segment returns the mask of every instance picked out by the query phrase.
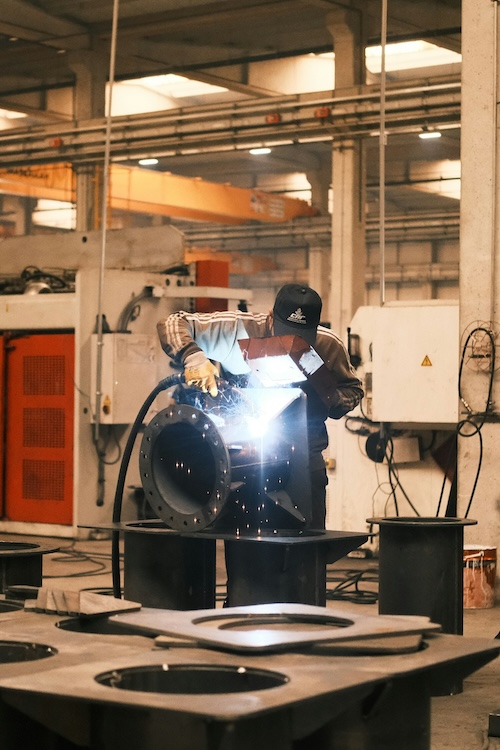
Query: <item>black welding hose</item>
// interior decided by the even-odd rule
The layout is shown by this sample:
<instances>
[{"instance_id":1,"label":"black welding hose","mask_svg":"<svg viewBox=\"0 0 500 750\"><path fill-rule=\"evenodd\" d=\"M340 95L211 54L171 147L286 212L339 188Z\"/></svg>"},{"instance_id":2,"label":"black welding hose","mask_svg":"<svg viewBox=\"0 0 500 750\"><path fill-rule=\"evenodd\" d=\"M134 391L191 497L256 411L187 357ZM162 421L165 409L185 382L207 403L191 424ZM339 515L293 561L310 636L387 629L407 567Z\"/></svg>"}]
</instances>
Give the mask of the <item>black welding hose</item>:
<instances>
[{"instance_id":1,"label":"black welding hose","mask_svg":"<svg viewBox=\"0 0 500 750\"><path fill-rule=\"evenodd\" d=\"M161 380L145 400L139 411L131 428L122 458L115 492L112 519L113 523L119 524L121 520L124 486L131 455L138 432L151 405L160 392L174 386L184 382L184 374L175 374ZM111 557L113 592L114 598L121 598L120 555L119 545L120 531L117 529L112 531L112 542Z\"/></svg>"}]
</instances>

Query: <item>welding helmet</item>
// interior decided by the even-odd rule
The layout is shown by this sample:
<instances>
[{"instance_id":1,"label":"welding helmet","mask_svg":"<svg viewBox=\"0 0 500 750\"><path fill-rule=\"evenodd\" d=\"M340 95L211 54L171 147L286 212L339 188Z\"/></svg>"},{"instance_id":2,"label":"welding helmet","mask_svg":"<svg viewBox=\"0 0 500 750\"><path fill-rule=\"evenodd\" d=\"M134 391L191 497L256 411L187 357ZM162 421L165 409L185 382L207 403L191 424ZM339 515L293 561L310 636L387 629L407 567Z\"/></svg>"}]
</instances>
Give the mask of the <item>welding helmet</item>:
<instances>
[{"instance_id":1,"label":"welding helmet","mask_svg":"<svg viewBox=\"0 0 500 750\"><path fill-rule=\"evenodd\" d=\"M317 327L320 321L322 302L321 298L314 290L307 286L299 284L287 284L280 289L276 297L273 310L274 334L278 336L289 335L298 335L311 345L315 344Z\"/></svg>"}]
</instances>

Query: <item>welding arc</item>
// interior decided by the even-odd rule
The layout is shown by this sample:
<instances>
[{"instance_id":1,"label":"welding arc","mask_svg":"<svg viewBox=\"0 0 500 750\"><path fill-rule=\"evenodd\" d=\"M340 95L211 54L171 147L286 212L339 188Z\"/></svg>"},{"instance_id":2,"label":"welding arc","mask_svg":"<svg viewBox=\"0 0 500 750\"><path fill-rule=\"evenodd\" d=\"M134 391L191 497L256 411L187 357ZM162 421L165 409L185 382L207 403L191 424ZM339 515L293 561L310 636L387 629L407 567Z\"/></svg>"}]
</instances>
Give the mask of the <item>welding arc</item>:
<instances>
[{"instance_id":1,"label":"welding arc","mask_svg":"<svg viewBox=\"0 0 500 750\"><path fill-rule=\"evenodd\" d=\"M145 400L139 411L131 428L122 458L115 492L112 519L114 524L120 524L121 518L124 486L131 455L139 429L152 403L160 392L174 386L184 382L184 374L175 374L161 380ZM112 530L112 572L113 594L114 598L121 598L120 563L119 541L120 535L118 530Z\"/></svg>"}]
</instances>

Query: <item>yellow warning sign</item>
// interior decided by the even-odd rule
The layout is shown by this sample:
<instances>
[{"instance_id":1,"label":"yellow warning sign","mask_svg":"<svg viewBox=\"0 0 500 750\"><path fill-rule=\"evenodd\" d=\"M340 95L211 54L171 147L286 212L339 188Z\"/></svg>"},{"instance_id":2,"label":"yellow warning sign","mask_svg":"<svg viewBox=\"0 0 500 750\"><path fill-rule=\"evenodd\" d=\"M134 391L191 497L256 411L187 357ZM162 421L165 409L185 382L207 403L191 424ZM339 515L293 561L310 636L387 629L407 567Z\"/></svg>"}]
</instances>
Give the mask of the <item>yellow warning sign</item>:
<instances>
[{"instance_id":1,"label":"yellow warning sign","mask_svg":"<svg viewBox=\"0 0 500 750\"><path fill-rule=\"evenodd\" d=\"M428 355L426 355L423 360L421 364L421 366L425 367L429 367L432 366L432 363Z\"/></svg>"}]
</instances>

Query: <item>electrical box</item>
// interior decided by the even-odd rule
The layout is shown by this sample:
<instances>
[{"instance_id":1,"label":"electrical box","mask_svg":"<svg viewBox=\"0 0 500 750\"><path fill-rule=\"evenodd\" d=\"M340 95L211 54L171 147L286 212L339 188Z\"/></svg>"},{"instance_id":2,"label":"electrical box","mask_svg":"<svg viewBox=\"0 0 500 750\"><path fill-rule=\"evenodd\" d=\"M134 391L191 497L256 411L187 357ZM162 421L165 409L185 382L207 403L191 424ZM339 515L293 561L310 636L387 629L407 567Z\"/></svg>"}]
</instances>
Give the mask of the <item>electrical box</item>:
<instances>
[{"instance_id":1,"label":"electrical box","mask_svg":"<svg viewBox=\"0 0 500 750\"><path fill-rule=\"evenodd\" d=\"M374 421L381 422L439 425L457 424L459 409L458 384L459 350L459 313L458 304L429 302L425 303L392 303L382 307L362 308L356 313L351 324L352 333L358 334L362 343L362 352L366 397L370 405L368 416Z\"/></svg>"},{"instance_id":2,"label":"electrical box","mask_svg":"<svg viewBox=\"0 0 500 750\"><path fill-rule=\"evenodd\" d=\"M102 336L102 372L101 383L100 424L129 424L133 423L141 406L157 384L157 335L135 333L107 333ZM92 421L95 421L97 370L97 358L98 336L93 333L91 341L91 387Z\"/></svg>"}]
</instances>

